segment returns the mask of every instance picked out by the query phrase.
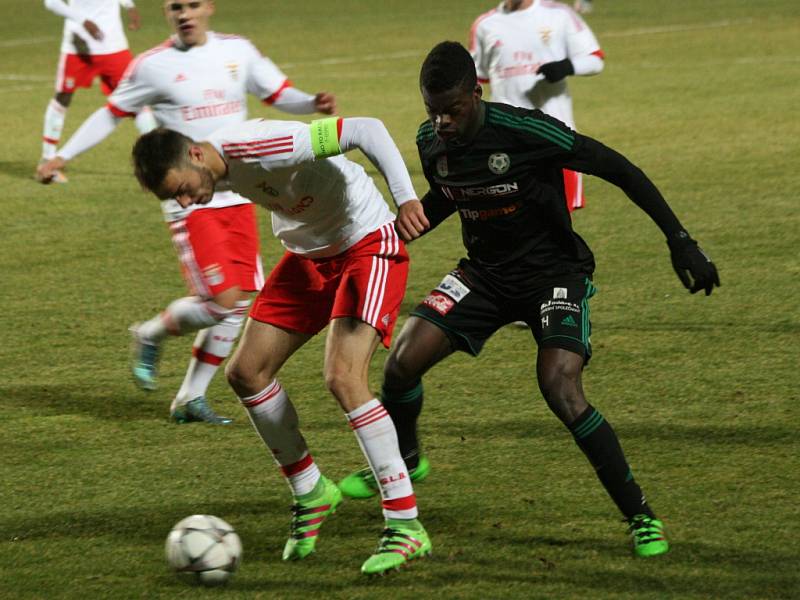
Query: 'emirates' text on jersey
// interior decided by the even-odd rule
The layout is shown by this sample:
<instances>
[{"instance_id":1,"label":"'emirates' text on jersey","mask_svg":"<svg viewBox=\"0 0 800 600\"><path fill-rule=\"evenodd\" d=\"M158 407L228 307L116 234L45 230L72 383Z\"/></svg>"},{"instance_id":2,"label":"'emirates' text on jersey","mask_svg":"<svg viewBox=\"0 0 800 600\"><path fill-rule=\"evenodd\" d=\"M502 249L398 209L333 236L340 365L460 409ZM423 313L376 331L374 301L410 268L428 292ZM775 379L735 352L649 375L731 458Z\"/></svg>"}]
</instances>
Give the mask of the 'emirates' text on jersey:
<instances>
[{"instance_id":1,"label":"'emirates' text on jersey","mask_svg":"<svg viewBox=\"0 0 800 600\"><path fill-rule=\"evenodd\" d=\"M484 111L482 125L473 140L466 144L446 143L436 136L430 122L422 123L417 136L417 144L424 173L432 189L423 200L426 213L433 227L455 211L461 218L463 241L472 265L493 286L502 294L517 296L568 274L589 275L594 271L594 257L584 240L573 231L564 196L562 169L575 159L588 159L581 155L584 138L559 121L537 110L524 109L496 103L482 103Z\"/></svg>"}]
</instances>

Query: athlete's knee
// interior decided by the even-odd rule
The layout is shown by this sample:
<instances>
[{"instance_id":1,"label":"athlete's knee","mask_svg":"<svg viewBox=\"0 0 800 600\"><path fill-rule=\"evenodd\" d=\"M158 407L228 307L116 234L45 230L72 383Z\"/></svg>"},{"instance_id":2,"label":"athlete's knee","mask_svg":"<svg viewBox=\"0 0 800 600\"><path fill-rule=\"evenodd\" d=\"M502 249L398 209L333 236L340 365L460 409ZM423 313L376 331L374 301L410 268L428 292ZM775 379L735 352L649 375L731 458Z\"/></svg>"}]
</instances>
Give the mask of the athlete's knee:
<instances>
[{"instance_id":1,"label":"athlete's knee","mask_svg":"<svg viewBox=\"0 0 800 600\"><path fill-rule=\"evenodd\" d=\"M549 360L538 366L538 381L541 392L549 408L565 423L571 422L586 406L586 401L582 390L580 364L570 357L564 357L568 360Z\"/></svg>"},{"instance_id":2,"label":"athlete's knee","mask_svg":"<svg viewBox=\"0 0 800 600\"><path fill-rule=\"evenodd\" d=\"M401 389L407 386L410 386L420 379L422 373L414 352L411 349L410 345L401 342L394 347L390 353L384 365L384 386L391 389Z\"/></svg>"},{"instance_id":3,"label":"athlete's knee","mask_svg":"<svg viewBox=\"0 0 800 600\"><path fill-rule=\"evenodd\" d=\"M341 403L347 399L362 395L362 392L367 384L359 374L354 372L345 365L334 362L325 365L324 372L324 379L326 387Z\"/></svg>"},{"instance_id":4,"label":"athlete's knee","mask_svg":"<svg viewBox=\"0 0 800 600\"><path fill-rule=\"evenodd\" d=\"M239 396L245 396L253 393L258 386L258 381L265 377L271 379L268 374L265 375L262 368L252 361L243 358L241 353L237 352L229 361L225 368L225 375L229 384Z\"/></svg>"},{"instance_id":5,"label":"athlete's knee","mask_svg":"<svg viewBox=\"0 0 800 600\"><path fill-rule=\"evenodd\" d=\"M250 299L250 293L242 291L239 286L233 286L231 287L219 292L209 299L213 302L213 303L227 310L233 310L240 306L243 303L249 303Z\"/></svg>"}]
</instances>

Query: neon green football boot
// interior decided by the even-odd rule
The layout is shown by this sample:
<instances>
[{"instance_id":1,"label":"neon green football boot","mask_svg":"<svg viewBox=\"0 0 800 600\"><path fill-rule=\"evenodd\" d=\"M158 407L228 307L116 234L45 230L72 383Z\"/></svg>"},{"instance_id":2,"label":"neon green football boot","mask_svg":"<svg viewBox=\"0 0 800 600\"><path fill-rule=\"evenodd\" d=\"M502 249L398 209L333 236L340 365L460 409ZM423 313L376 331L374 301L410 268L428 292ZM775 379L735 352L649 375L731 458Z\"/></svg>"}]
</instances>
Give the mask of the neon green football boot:
<instances>
[{"instance_id":1,"label":"neon green football boot","mask_svg":"<svg viewBox=\"0 0 800 600\"><path fill-rule=\"evenodd\" d=\"M366 467L347 476L338 482L338 486L342 493L348 498L361 499L369 498L375 496L380 491L370 467ZM421 481L427 477L431 469L429 459L424 455L420 455L417 467L409 471L409 475L412 482Z\"/></svg>"},{"instance_id":2,"label":"neon green football boot","mask_svg":"<svg viewBox=\"0 0 800 600\"><path fill-rule=\"evenodd\" d=\"M646 557L659 555L665 553L669 550L669 545L666 539L662 522L643 514L633 516L629 521L629 530L633 539L633 547L635 555L641 557Z\"/></svg>"},{"instance_id":3,"label":"neon green football boot","mask_svg":"<svg viewBox=\"0 0 800 600\"><path fill-rule=\"evenodd\" d=\"M286 561L303 559L314 552L320 528L327 517L335 513L336 509L342 500L342 494L335 484L322 475L315 488L308 496L314 495L312 499L304 500L296 500L292 507L292 516L290 536L285 545L282 558Z\"/></svg>"},{"instance_id":4,"label":"neon green football boot","mask_svg":"<svg viewBox=\"0 0 800 600\"><path fill-rule=\"evenodd\" d=\"M429 536L422 525L417 519L409 520L387 519L376 553L369 557L362 565L361 572L366 575L382 575L391 570L397 570L411 561L431 554L432 546Z\"/></svg>"}]
</instances>

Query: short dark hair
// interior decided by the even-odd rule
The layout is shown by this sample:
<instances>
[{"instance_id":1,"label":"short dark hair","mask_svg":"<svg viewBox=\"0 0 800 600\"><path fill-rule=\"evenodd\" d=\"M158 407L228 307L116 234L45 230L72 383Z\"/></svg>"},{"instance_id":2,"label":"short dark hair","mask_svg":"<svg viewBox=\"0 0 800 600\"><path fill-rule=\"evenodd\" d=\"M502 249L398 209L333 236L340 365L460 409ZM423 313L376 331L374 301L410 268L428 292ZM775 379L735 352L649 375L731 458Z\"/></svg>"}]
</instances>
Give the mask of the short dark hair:
<instances>
[{"instance_id":1,"label":"short dark hair","mask_svg":"<svg viewBox=\"0 0 800 600\"><path fill-rule=\"evenodd\" d=\"M132 152L135 176L142 187L157 194L166 177L168 170L180 166L189 160L188 155L189 146L193 143L191 139L176 131L164 128L158 128L139 137L134 146Z\"/></svg>"},{"instance_id":2,"label":"short dark hair","mask_svg":"<svg viewBox=\"0 0 800 600\"><path fill-rule=\"evenodd\" d=\"M446 41L438 44L430 51L423 63L420 74L420 86L425 90L431 93L439 93L451 90L458 87L465 91L474 89L477 84L477 75L475 66L471 55L459 42Z\"/></svg>"}]
</instances>

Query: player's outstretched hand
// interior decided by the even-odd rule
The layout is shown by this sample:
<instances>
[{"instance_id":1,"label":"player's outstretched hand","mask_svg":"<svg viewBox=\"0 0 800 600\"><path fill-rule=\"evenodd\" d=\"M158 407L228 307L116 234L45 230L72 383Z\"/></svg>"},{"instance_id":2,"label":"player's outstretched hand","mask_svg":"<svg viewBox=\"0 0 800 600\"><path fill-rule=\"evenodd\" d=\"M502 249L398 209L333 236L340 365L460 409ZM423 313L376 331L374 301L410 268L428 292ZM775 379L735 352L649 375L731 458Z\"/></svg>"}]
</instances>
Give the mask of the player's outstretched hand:
<instances>
[{"instance_id":1,"label":"player's outstretched hand","mask_svg":"<svg viewBox=\"0 0 800 600\"><path fill-rule=\"evenodd\" d=\"M419 200L414 199L404 203L399 207L397 218L395 222L395 228L401 238L405 242L409 242L421 236L431 226L425 214L422 204Z\"/></svg>"},{"instance_id":2,"label":"player's outstretched hand","mask_svg":"<svg viewBox=\"0 0 800 600\"><path fill-rule=\"evenodd\" d=\"M566 77L574 74L574 67L569 57L562 60L543 64L537 69L537 73L542 75L546 78L548 82L553 83L560 81Z\"/></svg>"},{"instance_id":3,"label":"player's outstretched hand","mask_svg":"<svg viewBox=\"0 0 800 600\"><path fill-rule=\"evenodd\" d=\"M66 165L66 161L62 158L57 156L38 165L35 176L35 179L42 184L49 184L53 182L53 180Z\"/></svg>"},{"instance_id":4,"label":"player's outstretched hand","mask_svg":"<svg viewBox=\"0 0 800 600\"><path fill-rule=\"evenodd\" d=\"M325 92L320 92L315 95L315 110L320 113L331 115L336 113L336 102L335 97L333 94Z\"/></svg>"},{"instance_id":5,"label":"player's outstretched hand","mask_svg":"<svg viewBox=\"0 0 800 600\"><path fill-rule=\"evenodd\" d=\"M681 231L668 240L673 267L684 286L693 294L704 289L706 296L711 294L715 286L720 286L720 279L715 265L694 240L685 231Z\"/></svg>"}]
</instances>

